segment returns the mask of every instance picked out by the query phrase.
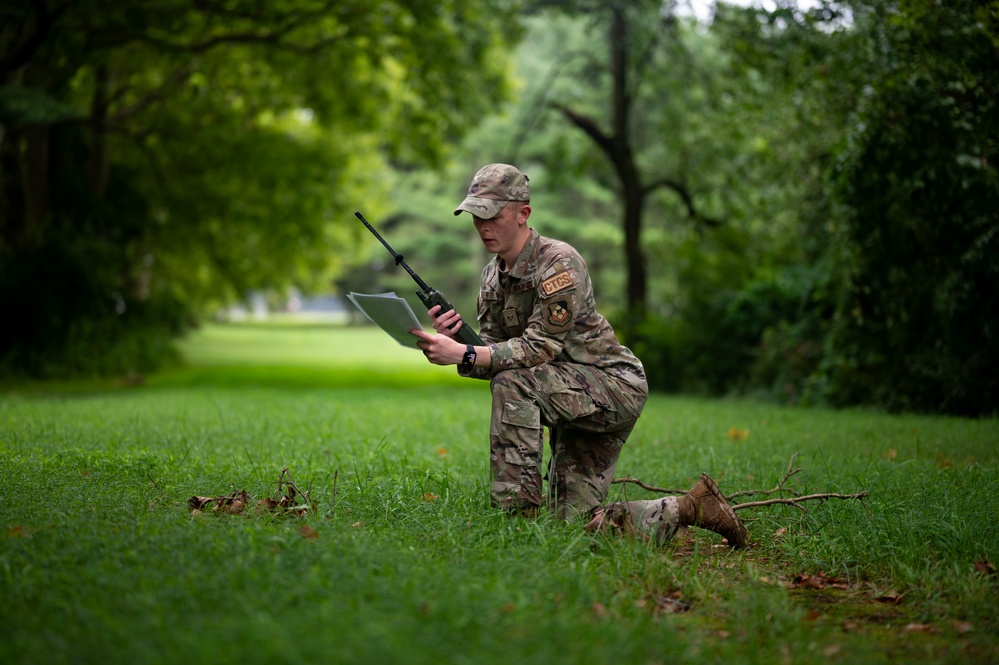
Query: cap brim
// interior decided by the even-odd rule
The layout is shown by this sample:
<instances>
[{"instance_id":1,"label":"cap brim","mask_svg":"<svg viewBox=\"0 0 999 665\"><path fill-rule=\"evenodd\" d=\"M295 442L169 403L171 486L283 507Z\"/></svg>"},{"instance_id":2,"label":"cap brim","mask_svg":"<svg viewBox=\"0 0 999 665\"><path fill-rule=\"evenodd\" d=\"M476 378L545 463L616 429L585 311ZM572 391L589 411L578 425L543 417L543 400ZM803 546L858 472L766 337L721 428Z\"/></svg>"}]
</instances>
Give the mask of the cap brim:
<instances>
[{"instance_id":1,"label":"cap brim","mask_svg":"<svg viewBox=\"0 0 999 665\"><path fill-rule=\"evenodd\" d=\"M478 218L483 219L490 219L494 217L504 208L509 201L469 196L453 211L455 216L459 215L462 211L466 211Z\"/></svg>"}]
</instances>

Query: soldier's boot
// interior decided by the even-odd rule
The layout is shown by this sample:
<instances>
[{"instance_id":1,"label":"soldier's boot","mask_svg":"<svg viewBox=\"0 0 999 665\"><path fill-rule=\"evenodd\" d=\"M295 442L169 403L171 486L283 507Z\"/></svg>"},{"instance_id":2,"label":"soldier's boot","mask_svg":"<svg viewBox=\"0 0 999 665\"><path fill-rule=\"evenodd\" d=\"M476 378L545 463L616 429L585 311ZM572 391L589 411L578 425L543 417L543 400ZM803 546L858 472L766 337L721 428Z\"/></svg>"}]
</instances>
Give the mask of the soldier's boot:
<instances>
[{"instance_id":1,"label":"soldier's boot","mask_svg":"<svg viewBox=\"0 0 999 665\"><path fill-rule=\"evenodd\" d=\"M726 538L730 546L738 549L748 546L748 532L714 482L707 474L702 473L699 481L683 496L678 498L679 518L679 526L695 526L713 531Z\"/></svg>"}]
</instances>

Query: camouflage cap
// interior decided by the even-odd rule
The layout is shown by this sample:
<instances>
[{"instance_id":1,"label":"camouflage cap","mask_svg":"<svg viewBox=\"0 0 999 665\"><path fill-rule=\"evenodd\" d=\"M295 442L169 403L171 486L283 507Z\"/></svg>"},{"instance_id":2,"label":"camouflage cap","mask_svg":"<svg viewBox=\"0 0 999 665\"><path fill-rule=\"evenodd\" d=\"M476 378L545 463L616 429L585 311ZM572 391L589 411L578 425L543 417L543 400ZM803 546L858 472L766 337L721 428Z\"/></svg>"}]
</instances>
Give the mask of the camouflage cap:
<instances>
[{"instance_id":1,"label":"camouflage cap","mask_svg":"<svg viewBox=\"0 0 999 665\"><path fill-rule=\"evenodd\" d=\"M476 173L468 190L466 197L453 213L457 216L464 210L481 219L490 219L496 216L509 201L530 202L530 190L528 177L515 167L507 164L494 163L484 166Z\"/></svg>"}]
</instances>

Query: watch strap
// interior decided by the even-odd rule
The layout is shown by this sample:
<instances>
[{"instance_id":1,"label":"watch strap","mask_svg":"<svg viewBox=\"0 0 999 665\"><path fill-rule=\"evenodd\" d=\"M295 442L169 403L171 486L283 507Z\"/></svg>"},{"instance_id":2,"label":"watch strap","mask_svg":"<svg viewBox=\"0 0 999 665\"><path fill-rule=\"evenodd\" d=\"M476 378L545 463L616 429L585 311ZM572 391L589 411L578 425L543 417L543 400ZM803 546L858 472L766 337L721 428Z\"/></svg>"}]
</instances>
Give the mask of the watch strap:
<instances>
[{"instance_id":1,"label":"watch strap","mask_svg":"<svg viewBox=\"0 0 999 665\"><path fill-rule=\"evenodd\" d=\"M472 344L468 344L464 353L462 362L462 366L466 367L470 367L474 365L476 357L476 353Z\"/></svg>"}]
</instances>

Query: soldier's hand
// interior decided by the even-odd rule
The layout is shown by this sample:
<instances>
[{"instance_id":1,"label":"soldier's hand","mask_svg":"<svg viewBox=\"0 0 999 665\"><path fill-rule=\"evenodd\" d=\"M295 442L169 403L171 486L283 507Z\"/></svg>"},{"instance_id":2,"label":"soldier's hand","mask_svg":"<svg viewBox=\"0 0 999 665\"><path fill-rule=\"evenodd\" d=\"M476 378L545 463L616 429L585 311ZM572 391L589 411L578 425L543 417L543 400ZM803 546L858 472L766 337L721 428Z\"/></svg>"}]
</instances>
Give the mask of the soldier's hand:
<instances>
[{"instance_id":1,"label":"soldier's hand","mask_svg":"<svg viewBox=\"0 0 999 665\"><path fill-rule=\"evenodd\" d=\"M442 365L453 365L462 362L465 350L465 345L459 343L444 334L431 335L420 329L410 329L409 333L419 338L417 345L431 363Z\"/></svg>"},{"instance_id":2,"label":"soldier's hand","mask_svg":"<svg viewBox=\"0 0 999 665\"><path fill-rule=\"evenodd\" d=\"M438 334L453 338L463 326L463 321L457 311L453 309L440 313L441 305L436 305L428 311L434 329Z\"/></svg>"}]
</instances>

